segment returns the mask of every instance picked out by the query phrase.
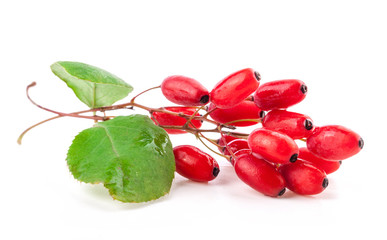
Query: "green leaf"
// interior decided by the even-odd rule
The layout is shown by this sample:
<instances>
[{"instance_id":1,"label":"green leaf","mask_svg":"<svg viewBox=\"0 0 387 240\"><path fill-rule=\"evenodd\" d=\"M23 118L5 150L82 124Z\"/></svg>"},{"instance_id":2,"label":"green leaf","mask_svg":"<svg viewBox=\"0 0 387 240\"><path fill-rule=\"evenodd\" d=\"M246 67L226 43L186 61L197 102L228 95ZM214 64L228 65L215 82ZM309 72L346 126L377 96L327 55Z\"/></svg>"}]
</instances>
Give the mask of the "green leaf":
<instances>
[{"instance_id":1,"label":"green leaf","mask_svg":"<svg viewBox=\"0 0 387 240\"><path fill-rule=\"evenodd\" d=\"M90 183L103 183L106 188L108 188L112 197L123 202L143 202L156 199L168 193L174 177L175 165L172 145L168 136L165 130L157 126L151 121L149 117L142 115L132 115L130 116L120 116L108 121L98 123L93 127L85 130L77 135L69 149L67 157L67 162L70 170L75 178L83 182Z\"/></svg>"},{"instance_id":2,"label":"green leaf","mask_svg":"<svg viewBox=\"0 0 387 240\"><path fill-rule=\"evenodd\" d=\"M102 69L93 66L78 62L60 61L51 65L52 72L66 83L74 92L78 98L90 108L96 108L111 105L117 101L127 96L134 88L116 76Z\"/></svg>"}]
</instances>

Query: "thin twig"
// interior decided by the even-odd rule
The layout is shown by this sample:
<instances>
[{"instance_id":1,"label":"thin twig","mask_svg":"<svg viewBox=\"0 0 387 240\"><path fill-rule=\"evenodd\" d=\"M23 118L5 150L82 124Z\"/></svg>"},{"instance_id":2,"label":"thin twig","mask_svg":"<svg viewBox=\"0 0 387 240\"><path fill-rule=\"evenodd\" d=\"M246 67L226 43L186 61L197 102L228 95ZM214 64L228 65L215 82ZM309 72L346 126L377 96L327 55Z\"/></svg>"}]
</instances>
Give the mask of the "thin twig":
<instances>
[{"instance_id":1,"label":"thin twig","mask_svg":"<svg viewBox=\"0 0 387 240\"><path fill-rule=\"evenodd\" d=\"M218 109L219 108L215 107L214 108L208 111L206 111L208 112L204 114L203 117L207 118L208 115Z\"/></svg>"},{"instance_id":2,"label":"thin twig","mask_svg":"<svg viewBox=\"0 0 387 240\"><path fill-rule=\"evenodd\" d=\"M198 112L204 108L204 106L203 106L199 108L189 117L184 125L184 127L188 127L191 122ZM192 125L194 125L193 123Z\"/></svg>"},{"instance_id":3,"label":"thin twig","mask_svg":"<svg viewBox=\"0 0 387 240\"><path fill-rule=\"evenodd\" d=\"M37 126L49 121L62 117L58 115L58 116L53 117L42 121L38 123L31 126L22 132L20 136L18 137L17 142L20 146L22 142L22 140L23 138L26 133L30 130Z\"/></svg>"},{"instance_id":4,"label":"thin twig","mask_svg":"<svg viewBox=\"0 0 387 240\"><path fill-rule=\"evenodd\" d=\"M199 132L199 134L202 138L206 139L206 140L214 145L219 148L221 148L224 146L219 145L216 140L209 139L209 138L205 136L202 132Z\"/></svg>"},{"instance_id":5,"label":"thin twig","mask_svg":"<svg viewBox=\"0 0 387 240\"><path fill-rule=\"evenodd\" d=\"M232 132L228 131L223 131L222 128L227 128L233 130L237 128L234 126L230 126L226 124L220 124L217 122L206 118L207 115L201 116L194 116L198 111L204 108L204 106L200 107L196 107L197 109L194 115L189 115L170 111L163 108L153 108L142 105L134 102L134 99L144 93L153 89L159 88L160 86L155 87L144 91L132 98L131 102L127 103L103 107L96 108L75 112L69 113L65 113L52 110L44 107L40 105L33 101L29 94L29 88L36 86L36 81L26 87L27 98L36 106L46 111L51 112L58 115L57 116L49 118L33 125L25 130L19 137L17 142L20 144L24 135L30 130L37 126L49 121L63 117L75 117L87 119L99 120L104 121L113 118L114 116L106 117L106 111L121 109L126 109L135 107L143 109L147 111L152 115L153 112L161 112L172 115L181 117L186 118L188 123L191 121L196 120L205 121L213 124L217 126L216 128L212 129L198 129L194 126L190 127L187 123L185 126L159 126L168 129L179 129L197 135L198 133L209 132L219 132L219 131L223 134L229 135L241 138L247 138L248 134ZM81 115L79 114L89 113L92 112L94 116L87 116ZM104 116L97 116L95 112L103 112Z\"/></svg>"},{"instance_id":6,"label":"thin twig","mask_svg":"<svg viewBox=\"0 0 387 240\"><path fill-rule=\"evenodd\" d=\"M210 148L201 138L200 136L196 135L196 136L201 143L208 149L212 152L220 156L226 158L229 162L230 160L231 159L227 156L219 153Z\"/></svg>"},{"instance_id":7,"label":"thin twig","mask_svg":"<svg viewBox=\"0 0 387 240\"><path fill-rule=\"evenodd\" d=\"M240 120L235 120L225 123L225 125L228 125L239 122L246 122L244 121L248 122L247 121L259 123L262 121L259 119L238 119Z\"/></svg>"},{"instance_id":8,"label":"thin twig","mask_svg":"<svg viewBox=\"0 0 387 240\"><path fill-rule=\"evenodd\" d=\"M26 91L27 98L31 101L32 104L46 111L54 113L60 116L65 116L83 118L97 120L104 120L104 118L99 116L83 116L78 114L72 113L65 113L52 110L44 107L38 104L34 101L32 99L29 94L29 89L32 87L36 86L36 82L34 82L27 86ZM92 112L94 112L93 110Z\"/></svg>"},{"instance_id":9,"label":"thin twig","mask_svg":"<svg viewBox=\"0 0 387 240\"><path fill-rule=\"evenodd\" d=\"M134 100L141 95L149 91L154 89L161 88L161 84L160 86L153 87L143 91L138 94L132 98L130 102L133 103L134 103Z\"/></svg>"},{"instance_id":10,"label":"thin twig","mask_svg":"<svg viewBox=\"0 0 387 240\"><path fill-rule=\"evenodd\" d=\"M233 159L231 158L236 159L236 157L234 153L230 148L226 142L225 143L225 147L226 149L230 154L231 155L229 159L228 157L229 162L232 164L231 159ZM222 131L219 129L220 135L221 133L221 138L224 138Z\"/></svg>"}]
</instances>

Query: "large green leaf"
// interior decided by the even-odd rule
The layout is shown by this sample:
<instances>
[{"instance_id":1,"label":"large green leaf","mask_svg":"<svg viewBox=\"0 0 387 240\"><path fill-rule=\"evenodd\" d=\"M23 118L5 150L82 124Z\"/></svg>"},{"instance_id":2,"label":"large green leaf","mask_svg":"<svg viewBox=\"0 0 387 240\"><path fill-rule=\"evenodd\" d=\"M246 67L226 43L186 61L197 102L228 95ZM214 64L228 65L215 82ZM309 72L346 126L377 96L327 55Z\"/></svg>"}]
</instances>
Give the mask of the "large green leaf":
<instances>
[{"instance_id":1,"label":"large green leaf","mask_svg":"<svg viewBox=\"0 0 387 240\"><path fill-rule=\"evenodd\" d=\"M172 145L168 136L165 130L155 125L147 116L141 115L132 115L130 116L121 116L105 122L97 123L94 127L84 130L76 136L68 152L67 161L70 170L75 178L86 183L103 183L105 187L109 189L110 194L116 199L125 202L142 202L156 199L168 193L174 177L175 165Z\"/></svg>"},{"instance_id":2,"label":"large green leaf","mask_svg":"<svg viewBox=\"0 0 387 240\"><path fill-rule=\"evenodd\" d=\"M116 76L102 69L86 64L78 62L60 61L51 65L52 72L65 82L74 92L81 101L91 108L96 108L111 105L117 101L127 96L134 88Z\"/></svg>"}]
</instances>

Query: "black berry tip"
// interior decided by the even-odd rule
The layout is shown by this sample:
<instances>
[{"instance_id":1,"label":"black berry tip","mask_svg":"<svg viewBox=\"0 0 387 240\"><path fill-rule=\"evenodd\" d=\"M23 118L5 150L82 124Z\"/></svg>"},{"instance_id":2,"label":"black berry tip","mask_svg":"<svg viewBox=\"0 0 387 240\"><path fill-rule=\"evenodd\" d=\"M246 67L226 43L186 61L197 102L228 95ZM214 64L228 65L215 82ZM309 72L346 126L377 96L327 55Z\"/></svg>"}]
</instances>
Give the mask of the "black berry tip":
<instances>
[{"instance_id":1,"label":"black berry tip","mask_svg":"<svg viewBox=\"0 0 387 240\"><path fill-rule=\"evenodd\" d=\"M204 104L208 103L209 99L209 95L205 95L200 98L200 103Z\"/></svg>"},{"instance_id":2,"label":"black berry tip","mask_svg":"<svg viewBox=\"0 0 387 240\"><path fill-rule=\"evenodd\" d=\"M265 116L266 114L266 112L262 110L259 114L259 116L262 120Z\"/></svg>"},{"instance_id":3,"label":"black berry tip","mask_svg":"<svg viewBox=\"0 0 387 240\"><path fill-rule=\"evenodd\" d=\"M329 183L328 178L324 178L322 185L323 188L326 188L327 187Z\"/></svg>"},{"instance_id":4,"label":"black berry tip","mask_svg":"<svg viewBox=\"0 0 387 240\"><path fill-rule=\"evenodd\" d=\"M228 160L234 167L235 163L235 162L233 157L231 155L230 158Z\"/></svg>"},{"instance_id":5,"label":"black berry tip","mask_svg":"<svg viewBox=\"0 0 387 240\"><path fill-rule=\"evenodd\" d=\"M300 90L301 88L301 92L304 94L308 93L307 92L307 86L304 84L302 84Z\"/></svg>"},{"instance_id":6,"label":"black berry tip","mask_svg":"<svg viewBox=\"0 0 387 240\"><path fill-rule=\"evenodd\" d=\"M219 174L220 170L218 167L214 167L212 173L215 178L218 174Z\"/></svg>"},{"instance_id":7,"label":"black berry tip","mask_svg":"<svg viewBox=\"0 0 387 240\"><path fill-rule=\"evenodd\" d=\"M308 119L306 119L304 125L307 130L312 130L314 126L313 127L313 123L312 120Z\"/></svg>"},{"instance_id":8,"label":"black berry tip","mask_svg":"<svg viewBox=\"0 0 387 240\"><path fill-rule=\"evenodd\" d=\"M261 75L258 73L260 72L254 71L255 79L256 77L257 81L260 81L261 79Z\"/></svg>"},{"instance_id":9,"label":"black berry tip","mask_svg":"<svg viewBox=\"0 0 387 240\"><path fill-rule=\"evenodd\" d=\"M293 163L297 160L298 156L298 154L293 154L290 159L289 161L292 163Z\"/></svg>"},{"instance_id":10,"label":"black berry tip","mask_svg":"<svg viewBox=\"0 0 387 240\"><path fill-rule=\"evenodd\" d=\"M283 188L278 194L278 196L282 196L286 191L286 188Z\"/></svg>"},{"instance_id":11,"label":"black berry tip","mask_svg":"<svg viewBox=\"0 0 387 240\"><path fill-rule=\"evenodd\" d=\"M358 144L360 149L362 149L364 146L364 141L361 137L359 140L359 143Z\"/></svg>"},{"instance_id":12,"label":"black berry tip","mask_svg":"<svg viewBox=\"0 0 387 240\"><path fill-rule=\"evenodd\" d=\"M222 150L223 155L227 149L228 148L224 147L223 146Z\"/></svg>"}]
</instances>

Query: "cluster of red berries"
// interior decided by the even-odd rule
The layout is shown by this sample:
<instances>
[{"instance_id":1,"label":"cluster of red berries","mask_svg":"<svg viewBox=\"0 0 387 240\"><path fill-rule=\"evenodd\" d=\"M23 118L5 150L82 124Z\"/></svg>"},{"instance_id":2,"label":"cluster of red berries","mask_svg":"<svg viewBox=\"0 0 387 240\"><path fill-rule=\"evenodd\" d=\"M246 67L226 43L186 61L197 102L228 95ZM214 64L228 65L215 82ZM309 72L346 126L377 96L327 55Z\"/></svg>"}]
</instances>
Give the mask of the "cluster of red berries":
<instances>
[{"instance_id":1,"label":"cluster of red berries","mask_svg":"<svg viewBox=\"0 0 387 240\"><path fill-rule=\"evenodd\" d=\"M327 175L337 170L341 164L341 160L351 157L357 153L363 148L364 142L358 134L343 126L335 125L316 127L309 116L295 112L287 111L287 108L301 102L307 94L307 87L304 82L294 79L281 80L268 82L260 85L261 75L250 67L231 74L218 83L210 92L196 80L182 76L172 76L167 78L162 82L161 89L164 96L172 102L183 106L169 107L165 110L192 116L190 119L164 112L154 112L151 116L154 122L161 126L183 126L188 124L190 128L199 129L203 123L195 117L200 116L195 106L206 106L207 114L217 123L238 127L251 126L261 121L262 127L254 130L244 138L224 134L220 131L221 137L216 143L220 152L228 158L233 166L238 177L252 188L266 195L274 197L283 195L287 188L296 193L304 195L311 195L321 193L328 185ZM195 181L209 181L215 178L219 172L219 165L213 157L194 146L184 145L174 147L176 171L183 176ZM168 134L185 133L184 129L167 129ZM295 143L297 139L305 141L307 147L300 147Z\"/></svg>"}]
</instances>

